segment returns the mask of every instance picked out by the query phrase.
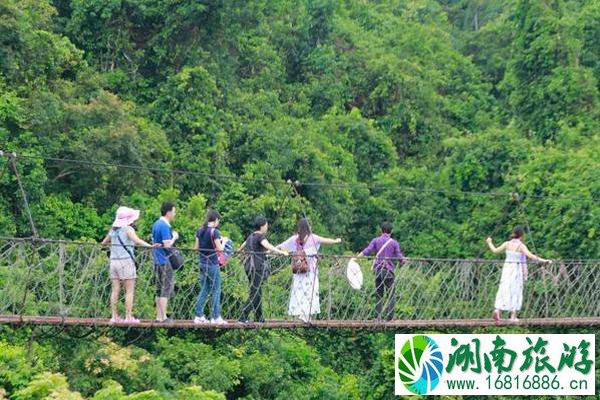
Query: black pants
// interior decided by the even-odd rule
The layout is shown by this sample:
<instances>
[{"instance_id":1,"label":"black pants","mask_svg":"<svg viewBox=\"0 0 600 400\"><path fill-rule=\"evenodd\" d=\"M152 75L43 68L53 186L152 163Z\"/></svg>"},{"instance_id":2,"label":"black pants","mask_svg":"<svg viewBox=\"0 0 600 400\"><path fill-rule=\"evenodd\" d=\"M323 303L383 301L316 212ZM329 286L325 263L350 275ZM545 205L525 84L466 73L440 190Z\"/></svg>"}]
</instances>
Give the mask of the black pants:
<instances>
[{"instance_id":1,"label":"black pants","mask_svg":"<svg viewBox=\"0 0 600 400\"><path fill-rule=\"evenodd\" d=\"M260 322L264 320L262 312L262 284L265 282L269 275L269 270L266 268L244 268L249 281L249 297L247 302L242 311L240 319L245 320L247 319L251 311L255 312L256 321Z\"/></svg>"},{"instance_id":2,"label":"black pants","mask_svg":"<svg viewBox=\"0 0 600 400\"><path fill-rule=\"evenodd\" d=\"M384 318L387 320L393 319L395 304L395 276L393 272L385 268L375 270L376 300L376 313L378 319ZM387 299L384 316L382 313L384 302L384 297L387 292Z\"/></svg>"}]
</instances>

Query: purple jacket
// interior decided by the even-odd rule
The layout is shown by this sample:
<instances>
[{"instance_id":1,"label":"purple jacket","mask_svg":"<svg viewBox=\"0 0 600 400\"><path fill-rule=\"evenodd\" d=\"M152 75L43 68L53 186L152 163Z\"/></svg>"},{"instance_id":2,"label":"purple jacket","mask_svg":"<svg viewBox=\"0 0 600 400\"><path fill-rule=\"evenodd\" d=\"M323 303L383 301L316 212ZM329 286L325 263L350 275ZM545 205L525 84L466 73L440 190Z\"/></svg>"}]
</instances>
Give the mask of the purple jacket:
<instances>
[{"instance_id":1,"label":"purple jacket","mask_svg":"<svg viewBox=\"0 0 600 400\"><path fill-rule=\"evenodd\" d=\"M403 262L404 256L397 241L393 239L392 240L390 235L385 233L380 236L372 240L369 244L360 254L360 256L365 256L373 254L377 254L387 241L391 239L390 243L386 246L376 258L373 265L373 270L385 268L393 272L395 269L396 262Z\"/></svg>"}]
</instances>

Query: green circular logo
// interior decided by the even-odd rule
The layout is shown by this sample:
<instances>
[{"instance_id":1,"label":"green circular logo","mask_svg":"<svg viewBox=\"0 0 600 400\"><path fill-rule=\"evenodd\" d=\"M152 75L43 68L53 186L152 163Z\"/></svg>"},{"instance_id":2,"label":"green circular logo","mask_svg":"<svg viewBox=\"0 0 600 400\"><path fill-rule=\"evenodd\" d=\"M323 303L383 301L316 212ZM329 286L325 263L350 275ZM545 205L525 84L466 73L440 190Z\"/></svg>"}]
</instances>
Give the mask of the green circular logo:
<instances>
[{"instance_id":1,"label":"green circular logo","mask_svg":"<svg viewBox=\"0 0 600 400\"><path fill-rule=\"evenodd\" d=\"M443 369L443 355L436 342L427 336L423 335L417 335L408 340L402 347L398 359L398 366L400 379L408 390L415 394L426 394L430 392L439 384Z\"/></svg>"}]
</instances>

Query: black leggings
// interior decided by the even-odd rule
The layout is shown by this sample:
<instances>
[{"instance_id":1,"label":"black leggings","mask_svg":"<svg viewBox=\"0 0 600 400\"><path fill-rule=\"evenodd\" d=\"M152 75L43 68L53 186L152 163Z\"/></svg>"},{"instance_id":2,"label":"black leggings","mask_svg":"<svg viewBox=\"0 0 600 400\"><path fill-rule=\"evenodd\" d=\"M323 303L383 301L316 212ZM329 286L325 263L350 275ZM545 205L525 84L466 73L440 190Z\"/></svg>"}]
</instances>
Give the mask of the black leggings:
<instances>
[{"instance_id":1,"label":"black leggings","mask_svg":"<svg viewBox=\"0 0 600 400\"><path fill-rule=\"evenodd\" d=\"M376 307L377 318L384 318L389 321L393 318L395 305L395 277L393 272L385 268L375 270L376 300ZM387 298L385 314L382 316L383 307L385 292L387 292Z\"/></svg>"},{"instance_id":2,"label":"black leggings","mask_svg":"<svg viewBox=\"0 0 600 400\"><path fill-rule=\"evenodd\" d=\"M245 269L249 282L249 297L242 311L240 319L243 320L247 319L251 311L255 312L256 321L260 322L264 320L262 312L262 284L265 282L269 275L268 269L262 268L247 268Z\"/></svg>"}]
</instances>

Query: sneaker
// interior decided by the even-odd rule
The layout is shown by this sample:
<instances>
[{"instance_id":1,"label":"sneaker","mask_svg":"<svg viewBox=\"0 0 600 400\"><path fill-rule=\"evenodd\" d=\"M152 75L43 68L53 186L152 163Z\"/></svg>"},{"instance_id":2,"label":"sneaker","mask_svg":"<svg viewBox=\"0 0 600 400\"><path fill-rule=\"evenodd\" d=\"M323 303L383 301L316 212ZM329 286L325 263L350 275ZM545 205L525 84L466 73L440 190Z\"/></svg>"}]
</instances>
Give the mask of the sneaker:
<instances>
[{"instance_id":1,"label":"sneaker","mask_svg":"<svg viewBox=\"0 0 600 400\"><path fill-rule=\"evenodd\" d=\"M241 324L245 325L250 324L253 322L248 319L247 319L242 318L238 320L238 323Z\"/></svg>"},{"instance_id":2,"label":"sneaker","mask_svg":"<svg viewBox=\"0 0 600 400\"><path fill-rule=\"evenodd\" d=\"M125 318L124 322L127 323L131 323L135 324L140 323L140 320L134 317L128 317L130 318Z\"/></svg>"},{"instance_id":3,"label":"sneaker","mask_svg":"<svg viewBox=\"0 0 600 400\"><path fill-rule=\"evenodd\" d=\"M206 316L199 316L201 317L196 316L194 319L194 324L205 324L209 322L205 317Z\"/></svg>"},{"instance_id":4,"label":"sneaker","mask_svg":"<svg viewBox=\"0 0 600 400\"><path fill-rule=\"evenodd\" d=\"M223 319L222 317L218 317L218 318L209 320L211 321L209 322L216 325L226 325L228 322Z\"/></svg>"},{"instance_id":5,"label":"sneaker","mask_svg":"<svg viewBox=\"0 0 600 400\"><path fill-rule=\"evenodd\" d=\"M158 322L162 323L167 324L172 324L174 322L172 318L168 317L166 318L163 320Z\"/></svg>"}]
</instances>

